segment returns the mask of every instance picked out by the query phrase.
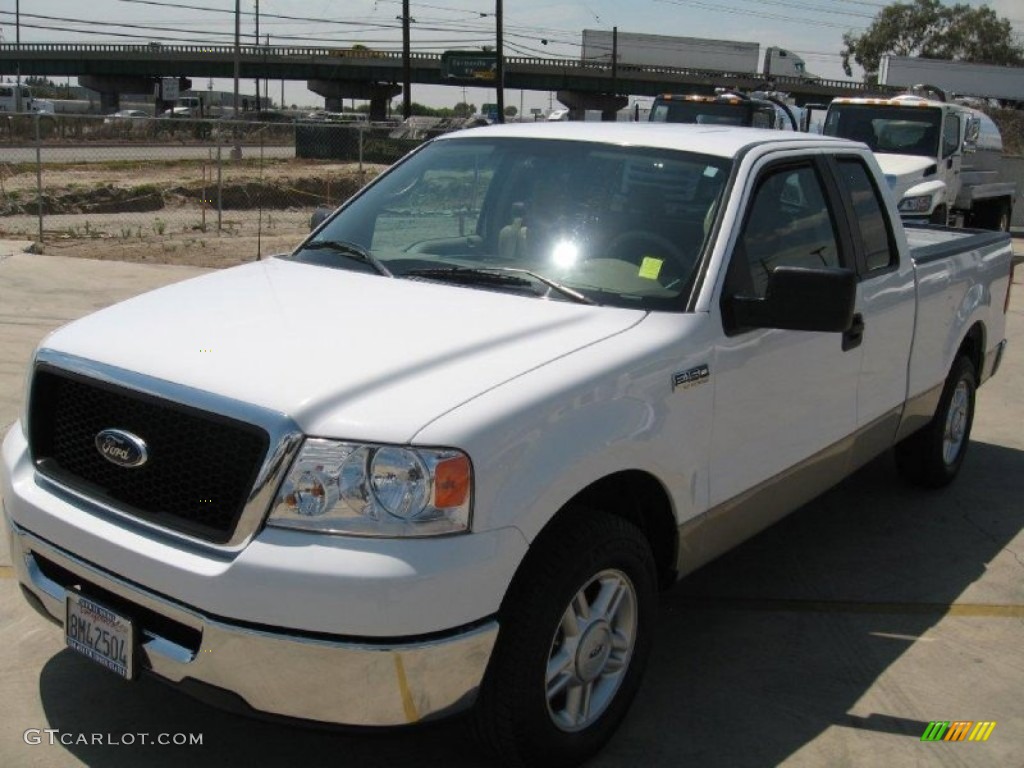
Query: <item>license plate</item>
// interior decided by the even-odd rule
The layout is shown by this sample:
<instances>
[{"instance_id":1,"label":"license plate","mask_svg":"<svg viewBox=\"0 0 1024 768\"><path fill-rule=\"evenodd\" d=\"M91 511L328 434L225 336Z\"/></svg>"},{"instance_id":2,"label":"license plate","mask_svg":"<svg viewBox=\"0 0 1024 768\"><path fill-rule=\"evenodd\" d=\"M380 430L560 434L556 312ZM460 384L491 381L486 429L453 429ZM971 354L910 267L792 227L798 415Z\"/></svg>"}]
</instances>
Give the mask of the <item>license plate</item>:
<instances>
[{"instance_id":1,"label":"license plate","mask_svg":"<svg viewBox=\"0 0 1024 768\"><path fill-rule=\"evenodd\" d=\"M135 629L130 619L120 615L100 603L75 592L67 592L65 632L67 646L126 679L133 679L135 675L134 657Z\"/></svg>"}]
</instances>

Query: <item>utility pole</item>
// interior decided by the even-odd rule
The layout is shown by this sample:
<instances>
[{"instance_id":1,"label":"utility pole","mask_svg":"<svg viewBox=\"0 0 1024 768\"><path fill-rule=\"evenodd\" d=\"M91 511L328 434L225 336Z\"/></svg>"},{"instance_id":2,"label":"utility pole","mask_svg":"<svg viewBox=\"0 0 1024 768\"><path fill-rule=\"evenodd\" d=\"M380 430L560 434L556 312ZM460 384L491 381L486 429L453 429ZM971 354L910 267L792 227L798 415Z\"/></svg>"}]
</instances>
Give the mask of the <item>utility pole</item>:
<instances>
[{"instance_id":1,"label":"utility pole","mask_svg":"<svg viewBox=\"0 0 1024 768\"><path fill-rule=\"evenodd\" d=\"M259 4L259 0L255 0L255 42L258 50L260 43L260 27ZM258 111L261 107L260 100L261 89L258 71L255 80L256 107Z\"/></svg>"},{"instance_id":2,"label":"utility pole","mask_svg":"<svg viewBox=\"0 0 1024 768\"><path fill-rule=\"evenodd\" d=\"M403 0L402 21L403 49L403 118L408 119L411 115L411 82L410 39L410 15L409 0Z\"/></svg>"},{"instance_id":3,"label":"utility pole","mask_svg":"<svg viewBox=\"0 0 1024 768\"><path fill-rule=\"evenodd\" d=\"M239 115L239 88L240 66L240 0L235 0L235 19L234 42L234 81L233 104L233 118L237 119Z\"/></svg>"},{"instance_id":4,"label":"utility pole","mask_svg":"<svg viewBox=\"0 0 1024 768\"><path fill-rule=\"evenodd\" d=\"M613 88L613 95L617 95L618 91L617 72L618 51L617 44L617 25L613 29L612 55L611 68Z\"/></svg>"},{"instance_id":5,"label":"utility pole","mask_svg":"<svg viewBox=\"0 0 1024 768\"><path fill-rule=\"evenodd\" d=\"M16 0L16 45L18 56L16 68L16 85L15 112L22 112L21 77L20 20L20 0Z\"/></svg>"},{"instance_id":6,"label":"utility pole","mask_svg":"<svg viewBox=\"0 0 1024 768\"><path fill-rule=\"evenodd\" d=\"M503 0L496 0L496 71L497 89L496 98L498 110L498 122L503 124L505 120L504 109L504 78L503 33Z\"/></svg>"}]
</instances>

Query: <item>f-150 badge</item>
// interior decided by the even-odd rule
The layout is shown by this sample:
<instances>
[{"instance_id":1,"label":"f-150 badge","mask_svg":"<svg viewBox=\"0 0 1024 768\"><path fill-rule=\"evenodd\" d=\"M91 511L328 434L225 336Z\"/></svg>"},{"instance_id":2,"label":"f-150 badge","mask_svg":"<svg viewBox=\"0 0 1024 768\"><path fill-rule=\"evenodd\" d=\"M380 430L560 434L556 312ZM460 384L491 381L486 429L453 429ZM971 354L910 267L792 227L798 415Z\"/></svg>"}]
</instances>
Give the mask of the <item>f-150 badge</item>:
<instances>
[{"instance_id":1,"label":"f-150 badge","mask_svg":"<svg viewBox=\"0 0 1024 768\"><path fill-rule=\"evenodd\" d=\"M672 389L674 391L678 389L687 389L704 383L709 380L710 374L709 366L705 364L685 371L674 373L673 378Z\"/></svg>"}]
</instances>

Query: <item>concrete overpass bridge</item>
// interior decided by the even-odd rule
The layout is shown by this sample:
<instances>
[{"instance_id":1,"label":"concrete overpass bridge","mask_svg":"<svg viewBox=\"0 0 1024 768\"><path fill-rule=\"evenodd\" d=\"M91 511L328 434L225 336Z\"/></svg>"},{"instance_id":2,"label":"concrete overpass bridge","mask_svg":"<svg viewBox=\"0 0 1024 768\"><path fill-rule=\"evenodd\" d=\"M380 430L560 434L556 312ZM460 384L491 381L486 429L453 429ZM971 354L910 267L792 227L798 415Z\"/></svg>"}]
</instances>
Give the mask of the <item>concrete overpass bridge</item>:
<instances>
[{"instance_id":1,"label":"concrete overpass bridge","mask_svg":"<svg viewBox=\"0 0 1024 768\"><path fill-rule=\"evenodd\" d=\"M570 60L506 56L505 61L505 88L558 92L560 102L571 108L610 111L626 105L624 94L651 96L666 92L712 93L715 86L746 90L770 88L792 94L799 104L844 96L889 93L892 89L849 81L815 80L779 76L768 80L754 73L734 73L634 65L620 63L613 72L611 65ZM217 45L22 43L0 44L0 75L15 75L19 65L22 76L75 76L83 86L99 91L104 112L117 110L121 93L150 93L158 77L232 78L237 54L233 45ZM383 117L388 100L402 92L403 64L401 53L345 48L243 45L238 52L241 79L306 80L309 89L325 97L329 109L339 107L343 97L370 100L372 117ZM443 78L440 54L412 54L410 59L412 83L463 86L469 82ZM481 87L494 87L493 81L475 79L471 84Z\"/></svg>"}]
</instances>

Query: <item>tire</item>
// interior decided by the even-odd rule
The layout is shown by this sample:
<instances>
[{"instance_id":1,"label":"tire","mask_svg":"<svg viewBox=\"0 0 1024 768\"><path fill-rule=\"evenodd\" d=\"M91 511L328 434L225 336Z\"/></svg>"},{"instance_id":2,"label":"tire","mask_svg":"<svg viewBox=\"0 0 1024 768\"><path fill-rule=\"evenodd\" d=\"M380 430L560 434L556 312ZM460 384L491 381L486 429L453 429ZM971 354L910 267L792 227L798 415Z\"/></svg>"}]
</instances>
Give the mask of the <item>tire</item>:
<instances>
[{"instance_id":1,"label":"tire","mask_svg":"<svg viewBox=\"0 0 1024 768\"><path fill-rule=\"evenodd\" d=\"M577 508L566 510L529 551L501 607L499 635L475 710L477 734L502 762L510 766L574 766L592 756L609 739L625 715L639 687L651 647L656 606L656 573L650 545L637 527L606 512Z\"/></svg>"},{"instance_id":2,"label":"tire","mask_svg":"<svg viewBox=\"0 0 1024 768\"><path fill-rule=\"evenodd\" d=\"M946 226L948 223L948 211L946 205L943 204L935 208L929 218L929 223L935 225Z\"/></svg>"},{"instance_id":3,"label":"tire","mask_svg":"<svg viewBox=\"0 0 1024 768\"><path fill-rule=\"evenodd\" d=\"M1009 232L1010 228L1011 208L1009 203L1004 201L999 204L995 214L992 228L996 231L1003 232Z\"/></svg>"},{"instance_id":4,"label":"tire","mask_svg":"<svg viewBox=\"0 0 1024 768\"><path fill-rule=\"evenodd\" d=\"M1009 202L1005 200L996 200L982 207L972 218L972 227L995 231L1008 232L1010 227L1011 209Z\"/></svg>"},{"instance_id":5,"label":"tire","mask_svg":"<svg viewBox=\"0 0 1024 768\"><path fill-rule=\"evenodd\" d=\"M938 488L948 485L957 475L967 452L974 413L977 380L974 366L966 356L959 356L955 362L945 383L935 415L926 426L897 445L895 453L898 468L903 476L914 484L930 488Z\"/></svg>"}]
</instances>

